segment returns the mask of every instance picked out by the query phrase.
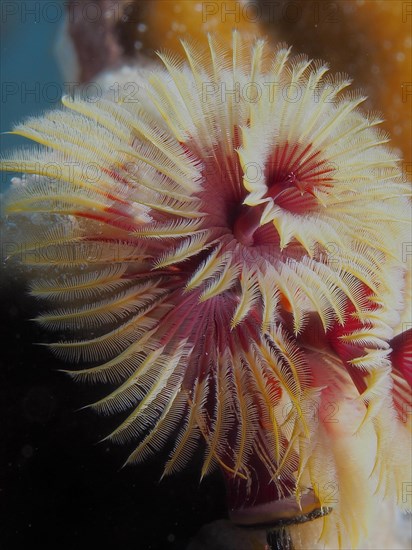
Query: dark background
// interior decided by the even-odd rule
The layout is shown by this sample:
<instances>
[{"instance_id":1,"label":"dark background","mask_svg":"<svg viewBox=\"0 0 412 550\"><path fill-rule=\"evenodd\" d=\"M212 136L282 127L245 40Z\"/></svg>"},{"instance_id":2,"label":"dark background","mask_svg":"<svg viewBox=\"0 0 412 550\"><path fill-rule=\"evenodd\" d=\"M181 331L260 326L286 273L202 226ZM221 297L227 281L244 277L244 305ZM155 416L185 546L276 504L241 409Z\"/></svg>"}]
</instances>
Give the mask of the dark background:
<instances>
[{"instance_id":1,"label":"dark background","mask_svg":"<svg viewBox=\"0 0 412 550\"><path fill-rule=\"evenodd\" d=\"M47 349L33 343L45 341L48 335L29 319L38 314L39 304L25 293L24 282L13 276L1 279L2 321L1 325L0 408L1 430L0 467L0 500L1 504L0 545L1 550L31 547L69 549L116 545L126 550L181 550L203 524L225 516L225 500L223 484L217 472L199 484L201 455L195 458L184 471L159 482L166 456L159 456L144 465L121 468L128 454L129 448L98 442L118 423L118 419L102 417L90 411L78 409L101 395L101 388L74 383L57 368L67 368L67 364L59 363Z\"/></svg>"}]
</instances>

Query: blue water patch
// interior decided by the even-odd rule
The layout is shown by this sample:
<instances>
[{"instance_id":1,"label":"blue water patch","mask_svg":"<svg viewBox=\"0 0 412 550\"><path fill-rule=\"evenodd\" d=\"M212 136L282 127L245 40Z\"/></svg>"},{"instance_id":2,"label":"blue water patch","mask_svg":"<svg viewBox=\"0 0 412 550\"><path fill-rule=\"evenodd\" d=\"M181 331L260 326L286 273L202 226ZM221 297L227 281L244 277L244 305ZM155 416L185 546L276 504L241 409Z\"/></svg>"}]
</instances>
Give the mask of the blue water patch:
<instances>
[{"instance_id":1,"label":"blue water patch","mask_svg":"<svg viewBox=\"0 0 412 550\"><path fill-rule=\"evenodd\" d=\"M0 132L11 131L13 125L22 121L29 116L35 116L59 104L61 96L64 92L63 77L58 65L55 50L56 41L63 30L65 13L64 0L3 0L0 5L1 15L0 74L1 84L0 119ZM30 146L30 142L26 139L11 135L1 135L0 145L2 153L21 146ZM2 190L8 185L13 174L5 172L1 175Z\"/></svg>"}]
</instances>

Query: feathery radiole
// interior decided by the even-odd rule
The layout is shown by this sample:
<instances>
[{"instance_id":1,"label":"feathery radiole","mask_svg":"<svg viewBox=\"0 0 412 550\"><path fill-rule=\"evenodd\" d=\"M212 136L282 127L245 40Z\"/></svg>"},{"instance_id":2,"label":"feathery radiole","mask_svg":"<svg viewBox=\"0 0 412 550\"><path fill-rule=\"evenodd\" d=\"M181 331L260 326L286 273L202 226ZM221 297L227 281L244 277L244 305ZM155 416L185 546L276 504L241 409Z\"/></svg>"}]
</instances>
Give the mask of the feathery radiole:
<instances>
[{"instance_id":1,"label":"feathery radiole","mask_svg":"<svg viewBox=\"0 0 412 550\"><path fill-rule=\"evenodd\" d=\"M128 463L138 463L163 449L176 434L163 474L168 475L184 467L199 444L205 449L201 477L218 465L226 479L230 517L239 524L258 525L315 513L322 526L319 535L325 544L354 549L364 542L377 516L380 498L387 498L408 510L411 496L404 493L405 482L410 481L411 331L402 331L410 313L410 272L401 247L410 240L410 187L402 181L400 165L378 126L380 117L358 110L364 98L346 90L351 82L345 75L330 76L326 64L291 54L282 44L273 53L262 39L251 44L235 31L229 47L210 36L207 51L184 42L185 58L159 53L163 66L127 71L139 87L138 102L129 102L126 93L113 100L109 90L97 101L64 97L64 107L16 126L13 132L40 144L2 159L2 168L24 174L13 182L6 213L16 223L20 262L32 266L31 294L51 303L51 310L36 317L41 326L67 334L67 339L48 345L56 355L82 367L68 371L74 379L109 384L111 393L91 406L102 414L129 412L108 439L118 442L137 441Z\"/></svg>"}]
</instances>

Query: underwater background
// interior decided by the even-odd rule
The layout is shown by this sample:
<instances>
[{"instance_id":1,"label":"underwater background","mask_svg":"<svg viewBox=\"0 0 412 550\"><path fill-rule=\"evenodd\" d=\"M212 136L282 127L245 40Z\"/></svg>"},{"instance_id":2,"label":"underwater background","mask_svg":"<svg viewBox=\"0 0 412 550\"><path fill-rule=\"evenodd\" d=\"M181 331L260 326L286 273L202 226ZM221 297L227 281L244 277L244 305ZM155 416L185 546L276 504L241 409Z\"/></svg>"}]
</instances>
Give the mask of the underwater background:
<instances>
[{"instance_id":1,"label":"underwater background","mask_svg":"<svg viewBox=\"0 0 412 550\"><path fill-rule=\"evenodd\" d=\"M206 523L226 517L225 487L218 472L199 482L201 454L183 471L158 483L166 456L157 455L138 467L121 468L128 449L98 442L118 423L116 419L100 417L91 411L78 409L102 396L101 388L72 383L59 369L68 367L52 356L47 349L32 342L44 342L48 335L30 320L38 313L38 303L27 295L25 279L18 272L6 277L2 266L0 294L2 311L1 322L0 411L2 438L0 449L0 497L2 512L0 527L0 547L5 549L36 544L43 548L78 549L101 545L144 550L183 550L193 535ZM56 54L56 42L63 31L63 16L65 1L5 0L1 6L1 32L0 59L2 90L0 110L0 130L5 133L17 122L57 106L67 80L60 70ZM293 43L295 52L304 51L309 54L297 22L287 36L281 33L280 38ZM5 150L23 145L27 141L15 136L1 135L1 149ZM336 51L321 53L336 70L340 69ZM350 49L350 42L364 39L363 33L354 26L350 40L340 48ZM1 177L1 192L9 185L11 174L3 173ZM385 40L383 21L375 28L383 44ZM329 2L322 5L354 5L360 2ZM3 258L12 243L2 240ZM386 33L396 32L396 27L389 19ZM320 14L324 21L333 12L324 11ZM372 20L366 34L380 23ZM399 18L399 30L405 34L404 22ZM383 110L383 106L374 100L372 107ZM410 74L406 73L403 81L411 82ZM367 60L371 52L362 51ZM323 46L313 43L313 49ZM371 89L377 86L369 80ZM297 40L290 40L294 32Z\"/></svg>"}]
</instances>

